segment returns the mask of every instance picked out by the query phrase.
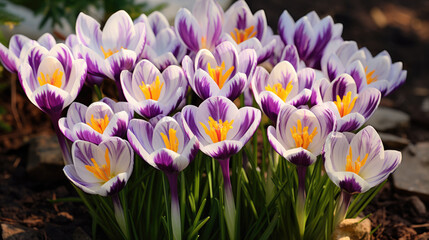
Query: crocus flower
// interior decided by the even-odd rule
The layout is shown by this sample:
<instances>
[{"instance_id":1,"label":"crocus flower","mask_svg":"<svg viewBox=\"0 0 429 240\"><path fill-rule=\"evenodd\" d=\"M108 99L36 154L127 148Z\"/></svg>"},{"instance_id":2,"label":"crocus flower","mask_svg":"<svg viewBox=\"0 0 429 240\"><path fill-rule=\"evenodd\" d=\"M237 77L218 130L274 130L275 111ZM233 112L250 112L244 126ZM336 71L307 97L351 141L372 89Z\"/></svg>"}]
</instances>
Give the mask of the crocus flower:
<instances>
[{"instance_id":1,"label":"crocus flower","mask_svg":"<svg viewBox=\"0 0 429 240\"><path fill-rule=\"evenodd\" d=\"M10 39L9 44L9 49L4 46L4 45L0 43L0 60L3 65L8 71L13 73L17 73L19 68L20 62L21 64L20 58L26 54L27 50L33 46L39 45L44 47L49 50L57 43L54 38L50 33L45 33L36 41L32 40L25 36L20 34L13 35Z\"/></svg>"},{"instance_id":2,"label":"crocus flower","mask_svg":"<svg viewBox=\"0 0 429 240\"><path fill-rule=\"evenodd\" d=\"M129 70L133 69L138 60L141 59L146 40L145 23L136 23L135 25L129 15L121 9L109 17L102 31L98 22L91 17L83 13L79 14L76 24L76 33L79 43L77 51L80 55L88 63L88 72L94 75L105 76L116 81L120 98L123 98L120 82L120 74L122 70Z\"/></svg>"},{"instance_id":3,"label":"crocus flower","mask_svg":"<svg viewBox=\"0 0 429 240\"><path fill-rule=\"evenodd\" d=\"M297 73L292 64L287 61L282 61L275 66L269 74L264 68L258 66L253 76L251 84L255 100L267 116L275 123L280 110L285 105L292 105L297 107L302 105L306 105L310 98L312 93L310 89L315 77L315 73L312 69L308 68L301 70Z\"/></svg>"},{"instance_id":4,"label":"crocus flower","mask_svg":"<svg viewBox=\"0 0 429 240\"><path fill-rule=\"evenodd\" d=\"M177 108L184 98L186 94L188 85L186 78L183 72L182 68L173 65L166 68L162 73L149 61L145 59L139 62L136 66L133 73L124 70L121 75L121 83L125 97L139 115L149 119L158 115L167 115Z\"/></svg>"},{"instance_id":5,"label":"crocus flower","mask_svg":"<svg viewBox=\"0 0 429 240\"><path fill-rule=\"evenodd\" d=\"M119 102L117 103L108 98L103 98L101 101L92 103L88 107L80 103L75 102L71 104L67 113L67 117L64 117L59 120L59 127L63 134L71 141L83 140L98 144L105 140L106 140L113 136L123 137L125 135L129 122L133 116L133 111L130 105L126 102Z\"/></svg>"},{"instance_id":6,"label":"crocus flower","mask_svg":"<svg viewBox=\"0 0 429 240\"><path fill-rule=\"evenodd\" d=\"M75 185L87 193L92 194L97 194L103 196L110 196L112 197L116 219L122 231L127 235L125 220L123 210L118 195L119 191L123 189L131 175L134 163L134 153L130 145L127 141L116 137L112 137L102 142L98 145L88 142L80 140L73 143L72 150L73 163L65 166L63 170L68 179Z\"/></svg>"},{"instance_id":7,"label":"crocus flower","mask_svg":"<svg viewBox=\"0 0 429 240\"><path fill-rule=\"evenodd\" d=\"M198 52L194 64L188 55L183 60L182 65L191 87L198 96L203 99L206 99L213 96L223 96L233 100L237 98L244 90L248 82L248 77L252 75L257 63L256 60L256 54L254 50L250 49L243 51L239 54L232 44L229 42L223 42L215 48L213 53L206 49L203 49Z\"/></svg>"},{"instance_id":8,"label":"crocus flower","mask_svg":"<svg viewBox=\"0 0 429 240\"><path fill-rule=\"evenodd\" d=\"M309 13L295 22L288 12L285 10L279 18L278 27L278 32L285 45L295 45L298 51L300 57L306 64L309 67L320 69L320 62L326 48L330 45L335 45L342 41L341 35L342 33L342 24L334 24L332 17L328 16L322 19L313 11Z\"/></svg>"},{"instance_id":9,"label":"crocus flower","mask_svg":"<svg viewBox=\"0 0 429 240\"><path fill-rule=\"evenodd\" d=\"M220 5L215 0L197 0L193 6L192 13L187 8L181 8L177 13L175 19L175 29L179 38L187 47L191 51L195 53L204 48L212 51L218 43L222 32L222 27L223 11Z\"/></svg>"},{"instance_id":10,"label":"crocus flower","mask_svg":"<svg viewBox=\"0 0 429 240\"><path fill-rule=\"evenodd\" d=\"M195 156L198 150L198 145L195 137L190 138L185 134L180 112L171 117L163 117L158 120L155 125L140 119L135 119L131 120L128 131L128 138L134 150L149 164L165 173L170 183L171 199L172 226L174 238L180 240L181 238L180 208L177 190L177 179L178 173L186 168L190 162Z\"/></svg>"},{"instance_id":11,"label":"crocus flower","mask_svg":"<svg viewBox=\"0 0 429 240\"><path fill-rule=\"evenodd\" d=\"M269 126L267 130L268 139L273 149L287 160L297 166L298 180L298 187L296 213L301 236L303 236L305 229L306 216L305 211L305 202L306 198L305 187L305 177L307 168L317 160L317 156L321 154L322 148L328 134L335 129L335 117L331 110L326 105L317 105L309 109L304 108L298 109L291 105L284 105L279 112L276 128Z\"/></svg>"},{"instance_id":12,"label":"crocus flower","mask_svg":"<svg viewBox=\"0 0 429 240\"><path fill-rule=\"evenodd\" d=\"M231 41L240 52L245 49L255 49L258 57L258 64L263 62L272 56L276 43L276 38L272 35L266 34L268 28L264 10L259 10L253 15L247 3L243 0L239 0L232 4L226 12L224 16L222 41Z\"/></svg>"},{"instance_id":13,"label":"crocus flower","mask_svg":"<svg viewBox=\"0 0 429 240\"><path fill-rule=\"evenodd\" d=\"M242 147L248 142L257 129L261 120L261 113L258 109L251 107L243 107L238 109L232 101L224 97L219 96L209 98L202 102L199 107L189 105L184 107L182 111L184 128L189 137L196 137L202 152L218 160L221 166L224 180L225 198L225 216L228 228L230 238L234 240L235 232L235 208L229 172L229 161L231 156L239 152Z\"/></svg>"},{"instance_id":14,"label":"crocus flower","mask_svg":"<svg viewBox=\"0 0 429 240\"><path fill-rule=\"evenodd\" d=\"M356 83L350 75L346 74L342 74L329 84L329 81L325 79L321 79L320 91L323 102L326 102L328 107L333 111L337 119L337 126L336 131L342 132L347 131L352 131L358 129L367 121L377 108L380 102L381 94L376 88L367 88L358 93Z\"/></svg>"},{"instance_id":15,"label":"crocus flower","mask_svg":"<svg viewBox=\"0 0 429 240\"><path fill-rule=\"evenodd\" d=\"M350 201L351 195L365 192L371 188L383 182L398 166L401 162L402 157L400 151L388 150L385 151L381 140L375 129L371 126L367 126L356 134L350 133L346 133L334 132L329 135L324 146L325 169L329 177L342 191L341 198L338 205L335 218L338 224L344 218Z\"/></svg>"},{"instance_id":16,"label":"crocus flower","mask_svg":"<svg viewBox=\"0 0 429 240\"><path fill-rule=\"evenodd\" d=\"M69 151L63 135L60 131L58 125L58 121L61 115L62 110L74 101L81 89L85 81L87 66L84 60L80 59L75 60L67 46L63 44L57 44L49 51L45 48L41 46L35 46L29 49L24 59L19 68L18 74L21 85L24 91L31 102L41 110L50 116L57 134L61 148L63 152L64 159L66 163L70 163L71 159Z\"/></svg>"},{"instance_id":17,"label":"crocus flower","mask_svg":"<svg viewBox=\"0 0 429 240\"><path fill-rule=\"evenodd\" d=\"M352 41L345 41L336 50L322 59L322 70L330 80L333 80L342 73L347 73L351 75L355 81L359 92L369 87L377 88L381 93L384 96L388 95L404 83L408 72L402 68L402 62L393 63L390 56L387 51L383 51L373 57L367 48L358 49L356 42Z\"/></svg>"},{"instance_id":18,"label":"crocus flower","mask_svg":"<svg viewBox=\"0 0 429 240\"><path fill-rule=\"evenodd\" d=\"M145 23L146 29L146 43L143 54L143 58L150 60L161 72L170 65L179 65L187 51L186 47L178 38L173 28L171 28L166 18L161 12L156 11L147 16L144 13L134 20L135 23L140 22Z\"/></svg>"}]
</instances>

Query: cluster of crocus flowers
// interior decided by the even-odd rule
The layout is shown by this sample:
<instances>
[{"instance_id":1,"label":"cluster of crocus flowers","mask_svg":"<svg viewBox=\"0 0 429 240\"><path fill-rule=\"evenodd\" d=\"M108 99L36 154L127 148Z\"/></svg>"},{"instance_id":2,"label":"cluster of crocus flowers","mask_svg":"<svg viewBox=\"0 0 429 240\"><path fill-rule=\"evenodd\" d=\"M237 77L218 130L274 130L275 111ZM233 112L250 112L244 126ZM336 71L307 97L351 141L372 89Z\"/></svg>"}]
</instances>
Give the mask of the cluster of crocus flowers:
<instances>
[{"instance_id":1,"label":"cluster of crocus flowers","mask_svg":"<svg viewBox=\"0 0 429 240\"><path fill-rule=\"evenodd\" d=\"M236 239L236 211L229 170L230 159L241 151L259 127L263 111L273 124L266 130L269 143L276 152L297 168L298 189L294 192L296 216L300 235L304 236L306 225L306 174L308 168L324 153L326 173L342 191L335 215L336 221L343 219L352 194L361 193L385 180L401 161L400 152L384 151L381 141L374 129L369 126L356 134L347 133L361 128L377 108L382 97L390 93L404 83L407 74L400 62L393 63L386 51L373 57L366 48L358 49L356 43L341 40L342 25L334 23L330 15L321 19L314 11L295 21L286 10L280 17L277 34L269 27L263 10L252 13L245 1L237 1L225 12L215 0L197 0L192 11L181 9L177 13L173 28L159 11L147 16L143 14L133 21L123 9L109 17L102 29L99 22L82 12L77 18L75 34L68 36L65 44L57 44L51 35L45 34L36 41L21 35L12 36L8 49L0 44L0 60L8 71L18 74L23 89L32 103L50 116L57 131L66 163L63 171L73 183L87 193L112 197L115 216L126 238L130 233L118 195L129 179L134 166L134 151L151 166L164 172L170 182L172 227L173 237L180 240L183 234L177 187L177 176L190 165L198 150L218 161L222 170L224 189L224 215L230 238ZM85 82L89 85L100 85L104 78L110 78L116 82L120 103L108 98L86 105L74 101ZM262 111L253 107L237 106L239 96L249 106L254 100ZM72 142L71 155L64 136ZM198 97L203 101L199 106L185 105L199 101ZM143 119L133 119L135 112ZM69 106L66 116L61 112Z\"/></svg>"},{"instance_id":2,"label":"cluster of crocus flowers","mask_svg":"<svg viewBox=\"0 0 429 240\"><path fill-rule=\"evenodd\" d=\"M379 90L383 96L388 95L404 83L407 75L407 71L402 69L402 63L400 62L393 63L390 56L387 51L383 51L373 57L367 48L358 49L356 41L345 41L334 51L324 56L322 60L322 68L323 72L329 79L333 80L342 73L347 73L351 75L356 82L357 88L359 92L367 88L375 88Z\"/></svg>"}]
</instances>

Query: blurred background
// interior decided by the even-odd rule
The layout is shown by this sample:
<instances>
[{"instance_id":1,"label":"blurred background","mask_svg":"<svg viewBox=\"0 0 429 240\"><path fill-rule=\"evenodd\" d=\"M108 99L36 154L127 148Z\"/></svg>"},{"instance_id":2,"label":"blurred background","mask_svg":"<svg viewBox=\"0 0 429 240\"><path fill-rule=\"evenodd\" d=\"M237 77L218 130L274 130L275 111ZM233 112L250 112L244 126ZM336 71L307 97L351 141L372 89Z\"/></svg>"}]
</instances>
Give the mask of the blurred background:
<instances>
[{"instance_id":1,"label":"blurred background","mask_svg":"<svg viewBox=\"0 0 429 240\"><path fill-rule=\"evenodd\" d=\"M429 197L429 125L429 0L402 1L394 0L358 0L352 1L332 0L316 1L248 0L247 2L253 13L263 8L269 24L276 33L278 17L286 9L295 20L314 10L321 18L330 14L336 23L343 23L343 40L355 40L359 47L367 47L374 56L385 49L389 52L393 62L401 61L408 72L406 83L395 92L384 98L371 123L381 134L386 148L403 150L403 164L386 185L384 189L364 213L371 214L372 228L376 230L372 239L429 239L429 214L426 210ZM61 156L49 118L29 102L22 90L16 76L9 73L0 66L0 218L2 237L7 240L5 233L16 231L28 234L23 239L83 239L91 234L90 218L83 206L69 202L56 202L55 199L74 196L74 192L62 173L62 161L55 163L55 159ZM180 7L192 8L194 0L147 1L137 0L114 1L110 0L57 0L12 0L8 1L2 0L0 4L0 42L7 47L10 35L19 33L35 39L46 32L51 32L61 42L67 35L74 32L74 23L79 12L83 11L102 22L119 9L125 9L134 19L142 13L161 10L173 23L175 14ZM225 10L231 4L232 0L221 0L221 5ZM84 88L81 95L90 95L92 90Z\"/></svg>"}]
</instances>

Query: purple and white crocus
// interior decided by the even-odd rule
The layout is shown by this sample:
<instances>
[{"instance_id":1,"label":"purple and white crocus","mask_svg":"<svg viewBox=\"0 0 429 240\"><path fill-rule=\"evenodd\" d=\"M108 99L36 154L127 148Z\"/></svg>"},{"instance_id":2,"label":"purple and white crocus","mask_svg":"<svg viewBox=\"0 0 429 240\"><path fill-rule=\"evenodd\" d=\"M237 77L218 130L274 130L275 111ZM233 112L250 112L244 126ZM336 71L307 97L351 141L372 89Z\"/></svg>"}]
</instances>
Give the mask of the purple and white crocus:
<instances>
[{"instance_id":1,"label":"purple and white crocus","mask_svg":"<svg viewBox=\"0 0 429 240\"><path fill-rule=\"evenodd\" d=\"M132 119L134 112L128 102L116 102L108 98L103 98L102 100L91 104L88 107L80 103L75 102L68 108L67 116L60 119L58 124L61 131L71 141L83 140L98 144L112 136L123 137L126 133L129 121Z\"/></svg>"},{"instance_id":2,"label":"purple and white crocus","mask_svg":"<svg viewBox=\"0 0 429 240\"><path fill-rule=\"evenodd\" d=\"M276 36L267 34L267 28L268 28L264 10L259 10L253 15L247 3L243 0L239 0L230 6L224 15L222 41L227 41L232 42L239 52L243 51L245 49L255 49L258 58L257 60L258 64L263 62L272 56L276 43Z\"/></svg>"},{"instance_id":3,"label":"purple and white crocus","mask_svg":"<svg viewBox=\"0 0 429 240\"><path fill-rule=\"evenodd\" d=\"M143 14L133 21L136 23L141 22L145 23L146 29L146 43L143 54L143 58L150 60L161 72L167 67L171 65L179 65L181 62L187 51L186 47L178 38L173 28L171 28L166 17L161 13L156 11L147 16Z\"/></svg>"},{"instance_id":4,"label":"purple and white crocus","mask_svg":"<svg viewBox=\"0 0 429 240\"><path fill-rule=\"evenodd\" d=\"M10 39L9 44L9 49L4 46L4 45L0 43L0 61L7 70L12 73L17 73L19 68L20 62L21 64L20 58L25 56L28 49L34 46L39 45L49 50L56 44L56 41L52 35L48 33L45 33L35 41L36 40L32 40L25 36L20 34L13 35Z\"/></svg>"},{"instance_id":5,"label":"purple and white crocus","mask_svg":"<svg viewBox=\"0 0 429 240\"><path fill-rule=\"evenodd\" d=\"M342 31L342 24L334 24L332 17L328 16L322 19L313 11L309 13L295 22L288 12L285 9L278 21L278 32L285 46L290 45L295 45L298 51L300 58L305 62L306 66L318 69L320 69L321 59L325 53L325 49L330 48L329 45L335 45L343 41L341 37Z\"/></svg>"},{"instance_id":6,"label":"purple and white crocus","mask_svg":"<svg viewBox=\"0 0 429 240\"><path fill-rule=\"evenodd\" d=\"M257 63L255 50L251 49L246 49L239 54L231 42L224 42L215 47L213 53L206 49L200 50L197 54L194 62L186 55L182 62L182 66L191 87L196 94L202 99L206 99L213 96L223 96L233 100L235 99L244 91L248 84L248 79L253 73Z\"/></svg>"},{"instance_id":7,"label":"purple and white crocus","mask_svg":"<svg viewBox=\"0 0 429 240\"><path fill-rule=\"evenodd\" d=\"M393 63L390 56L387 51L383 51L375 56L372 55L366 47L358 49L356 42L352 41L345 41L333 52L322 59L322 69L329 79L333 80L342 73L347 73L351 75L355 81L359 92L363 91L365 88L372 87L377 89L381 92L382 96L388 95L404 83L407 75L407 71L403 70L403 66L402 62Z\"/></svg>"},{"instance_id":8,"label":"purple and white crocus","mask_svg":"<svg viewBox=\"0 0 429 240\"><path fill-rule=\"evenodd\" d=\"M49 115L56 131L66 164L71 163L71 156L64 138L58 126L58 121L61 116L62 110L72 103L75 99L83 86L87 73L87 66L84 60L80 59L75 60L67 46L63 44L56 44L50 51L41 46L35 46L29 49L18 70L18 74L21 85L24 91L31 102L41 110Z\"/></svg>"},{"instance_id":9,"label":"purple and white crocus","mask_svg":"<svg viewBox=\"0 0 429 240\"><path fill-rule=\"evenodd\" d=\"M323 100L334 113L337 120L337 126L336 131L343 132L357 130L370 118L377 108L381 99L381 92L375 88L367 88L358 93L358 90L355 81L349 74L341 74L332 82L330 82L326 79L321 79L319 83L315 84L316 86L319 84L320 93Z\"/></svg>"},{"instance_id":10,"label":"purple and white crocus","mask_svg":"<svg viewBox=\"0 0 429 240\"><path fill-rule=\"evenodd\" d=\"M320 104L308 109L304 108L298 109L291 105L286 105L282 107L279 113L276 128L269 126L267 130L267 136L270 143L274 150L297 167L298 179L298 190L296 212L300 233L302 237L305 230L306 215L305 210L305 199L306 201L305 184L306 172L307 168L317 160L317 156L320 155L327 136L331 132L335 129L336 121L335 117L331 110L324 104Z\"/></svg>"},{"instance_id":11,"label":"purple and white crocus","mask_svg":"<svg viewBox=\"0 0 429 240\"><path fill-rule=\"evenodd\" d=\"M128 235L125 219L123 211L118 194L125 186L133 171L134 159L134 153L129 143L125 140L116 137L112 137L102 142L98 145L88 142L80 140L73 143L72 148L73 163L65 166L63 170L68 179L75 185L88 194L95 194L103 196L111 196L113 201L115 216L120 227L126 236Z\"/></svg>"},{"instance_id":12,"label":"purple and white crocus","mask_svg":"<svg viewBox=\"0 0 429 240\"><path fill-rule=\"evenodd\" d=\"M169 114L180 105L186 94L188 85L184 72L179 66L172 65L166 68L162 73L149 61L145 59L139 62L136 66L133 73L124 70L121 74L121 83L124 93L126 99L138 114L148 119L149 119L158 115L167 115Z\"/></svg>"},{"instance_id":13,"label":"purple and white crocus","mask_svg":"<svg viewBox=\"0 0 429 240\"><path fill-rule=\"evenodd\" d=\"M283 105L292 105L296 107L307 104L310 99L312 94L311 87L315 78L315 73L313 69L305 68L297 73L292 64L287 61L282 61L275 66L270 73L262 67L258 66L253 76L251 84L254 97L257 103L268 117L275 123L276 123L279 112Z\"/></svg>"},{"instance_id":14,"label":"purple and white crocus","mask_svg":"<svg viewBox=\"0 0 429 240\"><path fill-rule=\"evenodd\" d=\"M391 150L385 150L379 135L373 127L367 126L356 134L350 133L346 133L334 132L329 135L324 146L325 169L329 177L342 191L340 199L337 204L336 215L336 224L343 220L350 202L350 199L353 194L366 192L371 188L383 182L398 166L401 162L402 156L399 151Z\"/></svg>"},{"instance_id":15,"label":"purple and white crocus","mask_svg":"<svg viewBox=\"0 0 429 240\"><path fill-rule=\"evenodd\" d=\"M171 195L171 204L172 226L174 239L181 240L181 228L180 207L177 189L177 179L179 172L185 169L194 158L198 150L198 144L195 137L189 138L184 131L181 114L180 112L171 117L155 117L157 124L152 124L153 121L149 122L138 119L131 120L127 134L130 142L134 150L148 163L152 166L164 172L169 180Z\"/></svg>"},{"instance_id":16,"label":"purple and white crocus","mask_svg":"<svg viewBox=\"0 0 429 240\"><path fill-rule=\"evenodd\" d=\"M139 59L142 59L143 51L146 41L146 32L144 23L138 23L134 24L130 16L125 11L121 10L110 16L104 26L103 30L100 29L100 24L93 18L83 13L79 14L76 24L76 34L79 45L73 51L78 53L88 64L88 72L93 75L106 77L115 80L119 93L120 98L123 98L120 82L120 74L122 70L132 70Z\"/></svg>"},{"instance_id":17,"label":"purple and white crocus","mask_svg":"<svg viewBox=\"0 0 429 240\"><path fill-rule=\"evenodd\" d=\"M192 13L187 8L181 8L177 13L175 19L175 29L178 37L191 52L196 53L201 49L206 49L213 51L215 47L219 42L222 31L223 11L220 5L215 0L197 0L193 6Z\"/></svg>"},{"instance_id":18,"label":"purple and white crocus","mask_svg":"<svg viewBox=\"0 0 429 240\"><path fill-rule=\"evenodd\" d=\"M243 107L238 109L232 101L222 96L208 98L202 102L199 107L189 105L184 107L182 111L183 121L185 130L189 137L196 137L202 152L215 159L219 162L223 173L225 194L225 217L230 238L234 240L235 232L235 207L229 172L229 167L230 157L240 151L253 135L257 129L261 120L261 111L252 107Z\"/></svg>"}]
</instances>

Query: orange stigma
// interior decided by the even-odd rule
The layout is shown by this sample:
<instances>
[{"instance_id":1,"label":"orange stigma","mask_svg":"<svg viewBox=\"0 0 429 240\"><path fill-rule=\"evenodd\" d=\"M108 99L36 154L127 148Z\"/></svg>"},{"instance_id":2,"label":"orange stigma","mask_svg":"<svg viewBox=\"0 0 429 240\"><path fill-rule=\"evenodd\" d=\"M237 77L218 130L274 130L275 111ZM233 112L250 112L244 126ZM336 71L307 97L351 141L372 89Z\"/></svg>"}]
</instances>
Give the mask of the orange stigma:
<instances>
[{"instance_id":1,"label":"orange stigma","mask_svg":"<svg viewBox=\"0 0 429 240\"><path fill-rule=\"evenodd\" d=\"M223 122L220 118L218 122L211 117L209 117L209 121L208 122L209 128L207 128L207 126L201 122L200 123L204 129L207 135L210 136L210 137L214 144L220 141L226 140L226 137L229 130L232 129L232 125L234 121L235 120L227 121Z\"/></svg>"},{"instance_id":2,"label":"orange stigma","mask_svg":"<svg viewBox=\"0 0 429 240\"><path fill-rule=\"evenodd\" d=\"M46 75L42 72L40 72L40 76L37 78L39 82L40 86L42 86L46 84L49 84L59 88L61 88L62 84L62 82L61 80L63 76L63 72L61 71L57 68L54 72L52 77L50 79L49 74L46 74Z\"/></svg>"},{"instance_id":3,"label":"orange stigma","mask_svg":"<svg viewBox=\"0 0 429 240\"><path fill-rule=\"evenodd\" d=\"M340 116L342 117L350 113L352 110L354 106L357 99L357 96L352 99L351 98L351 91L349 91L346 96L344 96L341 100L341 98L338 94L336 97L336 101L334 101L334 102L338 109Z\"/></svg>"},{"instance_id":4,"label":"orange stigma","mask_svg":"<svg viewBox=\"0 0 429 240\"><path fill-rule=\"evenodd\" d=\"M346 171L351 172L355 172L353 173L359 174L361 167L363 167L365 164L368 157L368 153L364 155L366 156L361 160L359 155L355 161L353 161L352 153L352 149L350 146L349 150L349 154L346 158L347 163L346 164Z\"/></svg>"},{"instance_id":5,"label":"orange stigma","mask_svg":"<svg viewBox=\"0 0 429 240\"><path fill-rule=\"evenodd\" d=\"M234 66L232 66L224 73L223 73L225 70L225 64L226 63L222 62L221 66L217 66L213 68L211 66L209 62L208 65L208 72L209 74L219 87L221 89L223 86L225 82L231 74L234 69Z\"/></svg>"},{"instance_id":6,"label":"orange stigma","mask_svg":"<svg viewBox=\"0 0 429 240\"><path fill-rule=\"evenodd\" d=\"M93 114L91 117L90 122L88 122L86 123L96 131L102 134L103 134L104 130L105 130L109 123L109 118L106 113L104 117L105 118L95 119Z\"/></svg>"},{"instance_id":7,"label":"orange stigma","mask_svg":"<svg viewBox=\"0 0 429 240\"><path fill-rule=\"evenodd\" d=\"M156 80L150 84L149 85L145 84L142 80L142 85L139 85L140 88L144 95L146 99L151 99L156 101L159 99L161 92L162 88L164 84L160 82L159 76L156 76Z\"/></svg>"},{"instance_id":8,"label":"orange stigma","mask_svg":"<svg viewBox=\"0 0 429 240\"><path fill-rule=\"evenodd\" d=\"M230 33L235 42L238 44L253 37L254 37L257 33L256 29L254 32L254 26L249 26L251 27L244 29L246 30L240 30L236 28L234 28L234 31Z\"/></svg>"},{"instance_id":9,"label":"orange stigma","mask_svg":"<svg viewBox=\"0 0 429 240\"><path fill-rule=\"evenodd\" d=\"M175 130L171 128L169 130L169 134L168 138L165 134L161 132L160 134L162 138L167 149L171 150L175 152L177 152L178 151L179 141L176 135L176 130Z\"/></svg>"},{"instance_id":10,"label":"orange stigma","mask_svg":"<svg viewBox=\"0 0 429 240\"><path fill-rule=\"evenodd\" d=\"M89 171L94 174L95 177L105 182L109 181L111 178L110 165L110 161L108 149L106 147L105 155L106 165L102 165L101 167L98 165L94 158L91 158L91 160L93 164L93 166L87 165L85 165L85 168Z\"/></svg>"},{"instance_id":11,"label":"orange stigma","mask_svg":"<svg viewBox=\"0 0 429 240\"><path fill-rule=\"evenodd\" d=\"M307 149L309 145L312 141L314 137L318 132L317 131L317 127L314 128L311 134L309 134L308 130L309 126L302 127L302 124L300 119L298 119L296 127L290 128L291 133L294 140L297 148L301 147L305 149Z\"/></svg>"}]
</instances>

